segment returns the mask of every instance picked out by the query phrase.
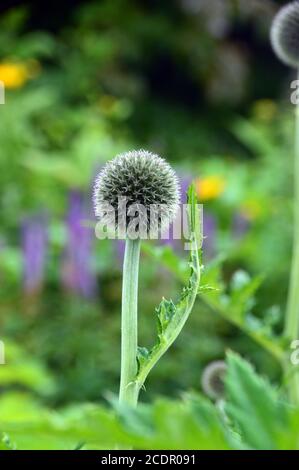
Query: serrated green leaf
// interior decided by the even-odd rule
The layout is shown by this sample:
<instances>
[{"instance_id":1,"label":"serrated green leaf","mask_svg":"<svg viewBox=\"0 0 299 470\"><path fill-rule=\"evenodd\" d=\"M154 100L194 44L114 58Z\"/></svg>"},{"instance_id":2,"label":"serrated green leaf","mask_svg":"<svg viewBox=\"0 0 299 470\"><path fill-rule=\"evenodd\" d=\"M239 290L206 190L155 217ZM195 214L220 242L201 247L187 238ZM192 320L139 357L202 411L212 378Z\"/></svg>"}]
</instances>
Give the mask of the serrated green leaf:
<instances>
[{"instance_id":1,"label":"serrated green leaf","mask_svg":"<svg viewBox=\"0 0 299 470\"><path fill-rule=\"evenodd\" d=\"M160 304L158 308L156 309L157 319L157 324L158 336L160 340L166 331L166 330L170 323L176 312L176 307L172 300L169 301L165 299L163 299Z\"/></svg>"},{"instance_id":2,"label":"serrated green leaf","mask_svg":"<svg viewBox=\"0 0 299 470\"><path fill-rule=\"evenodd\" d=\"M279 449L280 435L282 429L288 429L289 422L288 417L287 406L280 401L277 391L264 379L257 375L252 366L246 361L239 356L233 353L228 353L228 370L225 378L227 398L226 411L239 432L244 443L245 443L253 449L264 450L268 450Z\"/></svg>"},{"instance_id":3,"label":"serrated green leaf","mask_svg":"<svg viewBox=\"0 0 299 470\"><path fill-rule=\"evenodd\" d=\"M198 449L227 449L231 448L229 440L220 417L215 407L211 403L199 396L193 395L183 400L174 400L160 399L152 404L142 404L136 409L122 405L121 409L117 404L116 411L97 405L78 405L56 412L45 409L38 415L29 420L25 416L16 421L6 420L0 420L0 428L5 434L5 442L1 446L23 450L73 450L84 445L84 449Z\"/></svg>"},{"instance_id":4,"label":"serrated green leaf","mask_svg":"<svg viewBox=\"0 0 299 470\"><path fill-rule=\"evenodd\" d=\"M248 321L248 316L240 315L232 315L229 306L229 297L224 295L225 287L221 274L221 265L223 258L215 259L201 271L201 282L204 284L215 286L215 290L198 289L198 294L201 301L209 308L218 315L241 330L259 345L267 351L282 365L284 358L284 351L281 342L274 336L263 329L253 331ZM183 263L178 256L172 253L170 263L168 255L171 250L170 247L152 247L148 245L144 245L144 251L154 259L169 269L180 281L184 282L186 278L186 269L182 267Z\"/></svg>"}]
</instances>

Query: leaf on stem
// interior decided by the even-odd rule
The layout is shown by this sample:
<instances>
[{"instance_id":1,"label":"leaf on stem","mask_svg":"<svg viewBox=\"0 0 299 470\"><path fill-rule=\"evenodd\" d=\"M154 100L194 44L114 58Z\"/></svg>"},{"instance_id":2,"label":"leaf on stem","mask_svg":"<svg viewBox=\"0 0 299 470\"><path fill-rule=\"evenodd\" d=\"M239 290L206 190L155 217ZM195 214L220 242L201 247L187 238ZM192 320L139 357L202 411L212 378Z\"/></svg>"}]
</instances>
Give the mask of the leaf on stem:
<instances>
[{"instance_id":1,"label":"leaf on stem","mask_svg":"<svg viewBox=\"0 0 299 470\"><path fill-rule=\"evenodd\" d=\"M181 331L193 307L198 292L201 272L200 255L200 250L202 242L201 213L198 209L197 200L194 186L192 184L188 191L188 201L189 245L190 253L190 275L188 285L183 290L179 300L176 304L171 300L163 299L156 310L157 318L157 344L149 351L144 348L139 348L138 357L137 357L139 368L136 378L137 385L141 388L148 374L160 358L175 340Z\"/></svg>"}]
</instances>

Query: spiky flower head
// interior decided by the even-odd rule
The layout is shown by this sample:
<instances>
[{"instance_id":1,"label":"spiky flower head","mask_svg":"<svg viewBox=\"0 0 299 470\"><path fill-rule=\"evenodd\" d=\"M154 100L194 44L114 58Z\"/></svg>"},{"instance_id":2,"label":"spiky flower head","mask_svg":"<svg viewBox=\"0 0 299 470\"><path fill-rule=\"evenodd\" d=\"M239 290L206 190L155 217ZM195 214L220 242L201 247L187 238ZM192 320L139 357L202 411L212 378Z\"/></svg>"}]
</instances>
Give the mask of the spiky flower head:
<instances>
[{"instance_id":1,"label":"spiky flower head","mask_svg":"<svg viewBox=\"0 0 299 470\"><path fill-rule=\"evenodd\" d=\"M207 365L203 372L201 382L203 391L213 400L218 400L224 396L224 384L225 376L227 371L227 367L225 362L221 360L217 361L214 361Z\"/></svg>"},{"instance_id":2,"label":"spiky flower head","mask_svg":"<svg viewBox=\"0 0 299 470\"><path fill-rule=\"evenodd\" d=\"M271 38L272 46L276 54L281 61L290 66L295 67L299 67L299 1L297 0L286 5L279 10L273 21L271 31Z\"/></svg>"},{"instance_id":3,"label":"spiky flower head","mask_svg":"<svg viewBox=\"0 0 299 470\"><path fill-rule=\"evenodd\" d=\"M94 189L94 202L95 214L100 220L105 212L108 227L117 228L120 224L119 215L120 203L125 197L126 205L123 221L127 237L130 224L139 212L139 231L148 234L153 228L160 231L167 227L174 218L177 211L180 198L179 186L176 174L167 162L157 155L145 150L138 150L124 153L117 156L106 164L96 179Z\"/></svg>"}]
</instances>

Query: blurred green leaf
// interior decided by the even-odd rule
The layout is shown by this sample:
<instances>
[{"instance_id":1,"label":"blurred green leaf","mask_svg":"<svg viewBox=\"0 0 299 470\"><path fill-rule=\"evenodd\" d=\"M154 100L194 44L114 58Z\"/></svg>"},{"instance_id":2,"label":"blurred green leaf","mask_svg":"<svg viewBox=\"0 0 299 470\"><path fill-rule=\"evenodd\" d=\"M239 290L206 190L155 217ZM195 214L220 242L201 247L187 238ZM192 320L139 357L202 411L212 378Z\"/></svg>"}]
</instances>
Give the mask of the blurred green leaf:
<instances>
[{"instance_id":1,"label":"blurred green leaf","mask_svg":"<svg viewBox=\"0 0 299 470\"><path fill-rule=\"evenodd\" d=\"M10 341L5 339L4 341L5 347L5 364L0 366L0 388L11 387L23 387L29 390L31 390L44 395L51 395L55 389L55 382L49 373L46 369L45 365L31 357L21 348L20 348L15 344Z\"/></svg>"},{"instance_id":2,"label":"blurred green leaf","mask_svg":"<svg viewBox=\"0 0 299 470\"><path fill-rule=\"evenodd\" d=\"M229 416L239 432L245 444L253 449L266 450L275 450L283 448L294 449L298 449L298 443L292 429L292 424L294 417L298 417L299 410L294 414L291 408L286 404L282 402L276 390L264 379L258 376L251 365L236 354L228 353L228 371L226 377L226 382L227 400L226 409Z\"/></svg>"},{"instance_id":3,"label":"blurred green leaf","mask_svg":"<svg viewBox=\"0 0 299 470\"><path fill-rule=\"evenodd\" d=\"M141 405L137 410L125 409L115 412L99 406L85 405L69 407L59 413L40 408L25 397L15 395L6 400L2 406L0 398L0 411L6 407L10 410L0 418L0 430L9 436L9 442L15 442L18 449L73 449L84 442L83 449L214 449L229 449L229 445L226 432L217 411L212 404L200 397L194 396L187 397L184 401L157 400L153 405ZM20 414L17 419L13 419L13 413L24 408L28 407L27 411Z\"/></svg>"}]
</instances>

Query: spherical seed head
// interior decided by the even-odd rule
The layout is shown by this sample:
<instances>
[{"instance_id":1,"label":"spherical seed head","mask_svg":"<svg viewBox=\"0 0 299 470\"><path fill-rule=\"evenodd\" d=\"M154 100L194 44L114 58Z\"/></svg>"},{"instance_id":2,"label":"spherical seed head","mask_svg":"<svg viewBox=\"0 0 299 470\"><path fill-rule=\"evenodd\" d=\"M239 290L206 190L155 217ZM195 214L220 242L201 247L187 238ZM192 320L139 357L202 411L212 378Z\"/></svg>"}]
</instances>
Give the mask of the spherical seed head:
<instances>
[{"instance_id":1,"label":"spherical seed head","mask_svg":"<svg viewBox=\"0 0 299 470\"><path fill-rule=\"evenodd\" d=\"M124 221L126 231L136 215L135 208L139 212L142 227L138 229L148 234L151 228L161 231L173 220L178 208L180 197L178 180L175 173L167 162L162 158L146 150L138 150L120 154L107 163L96 179L94 190L94 201L95 215L100 218L106 212L107 225L111 224L115 229L120 223L119 216L120 198L125 198L126 205ZM111 218L107 217L107 203L110 207Z\"/></svg>"},{"instance_id":2,"label":"spherical seed head","mask_svg":"<svg viewBox=\"0 0 299 470\"><path fill-rule=\"evenodd\" d=\"M297 0L286 5L278 12L273 21L271 31L271 40L272 46L276 54L281 61L290 66L295 67L299 67L299 1Z\"/></svg>"},{"instance_id":3,"label":"spherical seed head","mask_svg":"<svg viewBox=\"0 0 299 470\"><path fill-rule=\"evenodd\" d=\"M203 390L211 399L216 400L222 398L224 395L224 381L227 370L227 367L225 362L221 360L217 361L214 361L207 365L203 372L201 381Z\"/></svg>"}]
</instances>

